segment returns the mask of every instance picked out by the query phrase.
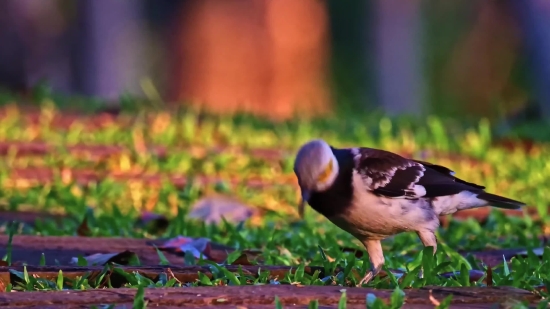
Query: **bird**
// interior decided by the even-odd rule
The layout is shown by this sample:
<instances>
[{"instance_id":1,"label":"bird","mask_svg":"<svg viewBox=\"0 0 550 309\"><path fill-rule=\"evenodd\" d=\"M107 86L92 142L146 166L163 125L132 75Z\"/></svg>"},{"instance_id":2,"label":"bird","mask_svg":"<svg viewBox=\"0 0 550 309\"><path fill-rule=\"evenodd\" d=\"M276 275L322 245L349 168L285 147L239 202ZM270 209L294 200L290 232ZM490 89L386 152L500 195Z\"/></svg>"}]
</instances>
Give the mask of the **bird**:
<instances>
[{"instance_id":1,"label":"bird","mask_svg":"<svg viewBox=\"0 0 550 309\"><path fill-rule=\"evenodd\" d=\"M301 193L301 200L298 206L299 215L303 218L306 203L342 230L349 233L362 243L369 256L370 268L356 286L364 286L380 273L385 261L381 241L396 234L407 232L415 232L425 247L433 247L433 255L437 249L436 231L440 225L439 216L451 214L463 210L489 206L506 209L520 209L525 203L498 195L486 192L484 186L469 182L456 177L454 171L444 166L414 159L410 159L389 151L367 147L335 148L322 139L313 139L303 144L297 151L293 168Z\"/></svg>"}]
</instances>

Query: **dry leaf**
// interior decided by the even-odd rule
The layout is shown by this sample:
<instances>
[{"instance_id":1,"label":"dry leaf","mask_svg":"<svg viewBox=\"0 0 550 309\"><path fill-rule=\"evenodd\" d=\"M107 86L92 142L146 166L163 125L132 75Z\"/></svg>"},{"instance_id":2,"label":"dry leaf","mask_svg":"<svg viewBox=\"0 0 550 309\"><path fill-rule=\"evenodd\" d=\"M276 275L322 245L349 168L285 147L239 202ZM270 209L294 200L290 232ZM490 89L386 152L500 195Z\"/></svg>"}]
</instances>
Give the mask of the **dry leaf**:
<instances>
[{"instance_id":1,"label":"dry leaf","mask_svg":"<svg viewBox=\"0 0 550 309\"><path fill-rule=\"evenodd\" d=\"M89 217L92 216L93 216L93 209L89 207L88 207L83 219L81 223L77 229L77 235L80 236L91 236L92 232L88 224Z\"/></svg>"},{"instance_id":2,"label":"dry leaf","mask_svg":"<svg viewBox=\"0 0 550 309\"><path fill-rule=\"evenodd\" d=\"M175 252L184 252L190 251L195 258L200 258L202 252L203 259L208 259L210 248L210 240L207 238L194 238L181 236L177 236L177 237L170 239L160 246L158 248L162 250L169 250Z\"/></svg>"},{"instance_id":3,"label":"dry leaf","mask_svg":"<svg viewBox=\"0 0 550 309\"><path fill-rule=\"evenodd\" d=\"M105 265L109 263L113 263L123 265L128 265L132 258L136 258L136 254L127 250L120 253L108 253L104 254L98 253L94 254L84 257L87 261L89 266L97 265L101 266ZM77 264L79 258L73 257L70 263L73 264Z\"/></svg>"},{"instance_id":4,"label":"dry leaf","mask_svg":"<svg viewBox=\"0 0 550 309\"><path fill-rule=\"evenodd\" d=\"M260 262L260 258L262 261L263 259L261 259L260 255L262 252L259 250L244 250L242 254L231 264L234 265L253 265L256 263L252 263L253 261L258 262Z\"/></svg>"},{"instance_id":5,"label":"dry leaf","mask_svg":"<svg viewBox=\"0 0 550 309\"><path fill-rule=\"evenodd\" d=\"M190 211L189 216L191 218L199 219L207 223L221 223L223 217L227 222L238 223L243 222L249 218L254 214L254 210L250 207L232 198L216 195L203 198L198 201L192 206L192 210Z\"/></svg>"},{"instance_id":6,"label":"dry leaf","mask_svg":"<svg viewBox=\"0 0 550 309\"><path fill-rule=\"evenodd\" d=\"M484 272L480 270L470 270L469 273L469 278L470 282L475 282L479 280L485 276L485 272ZM449 272L440 274L439 276L447 278L455 277L460 275L460 271L455 271L457 272ZM485 279L484 282L486 279L485 277Z\"/></svg>"},{"instance_id":7,"label":"dry leaf","mask_svg":"<svg viewBox=\"0 0 550 309\"><path fill-rule=\"evenodd\" d=\"M143 212L136 222L136 227L138 227L146 230L152 234L160 234L164 233L169 225L169 220L165 216L157 214L150 212Z\"/></svg>"},{"instance_id":8,"label":"dry leaf","mask_svg":"<svg viewBox=\"0 0 550 309\"><path fill-rule=\"evenodd\" d=\"M493 286L492 269L493 268L489 267L488 266L487 271L486 275L487 273L486 282L487 286Z\"/></svg>"}]
</instances>

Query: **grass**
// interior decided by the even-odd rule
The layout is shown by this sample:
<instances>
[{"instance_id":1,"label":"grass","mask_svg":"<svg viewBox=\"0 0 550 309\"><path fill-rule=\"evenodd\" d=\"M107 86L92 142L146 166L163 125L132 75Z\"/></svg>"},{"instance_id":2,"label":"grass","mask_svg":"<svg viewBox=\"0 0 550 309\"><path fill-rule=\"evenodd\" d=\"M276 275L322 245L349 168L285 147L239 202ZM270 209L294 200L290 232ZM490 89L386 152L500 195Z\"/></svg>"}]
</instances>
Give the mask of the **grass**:
<instances>
[{"instance_id":1,"label":"grass","mask_svg":"<svg viewBox=\"0 0 550 309\"><path fill-rule=\"evenodd\" d=\"M428 151L433 155L424 158L448 166L465 180L485 184L489 191L518 199L537 209L541 219L535 220L528 217L508 217L493 211L484 226L475 220L451 221L449 227L438 231L439 248L435 257L428 255L414 233L402 234L383 242L387 269L403 270L407 275L400 279L393 275L373 280L368 287L396 289L391 303L401 303L400 289L430 285L449 286L484 286L483 278L471 283L467 272L474 269L492 273L490 285L520 287L548 296L540 287L550 286L550 249L546 246L541 257L531 252L526 258L514 257L509 268L505 265L489 270L471 257L464 258L458 251L477 251L495 248L525 248L529 250L543 246L540 238L548 224L546 184L550 182L550 146L540 143L529 153L495 147L489 122L481 121L473 126L464 126L455 121L431 117L422 123L404 119L393 120L375 115L313 120L295 120L276 124L244 116L204 116L192 111L174 113L153 112L119 116L121 121L90 129L83 119L66 129L58 129L55 116L60 112L48 100L40 109L39 121L33 125L19 109L10 106L0 122L0 141L45 141L56 148L44 155L18 157L12 151L0 163L0 179L3 189L0 193L0 207L11 210L29 209L63 213L81 217L92 207L94 216L88 223L91 236L155 237L143 229L136 228L134 222L142 210L149 208L170 218L171 223L161 237L189 236L209 238L213 241L239 249L260 248L265 265L294 265L296 273L271 281L264 275L254 278L228 272L223 265L200 259L191 262L209 266L215 275L213 279L203 276L195 283L180 283L165 276L154 282L137 274L128 275L131 287L267 284L331 285L352 286L359 280L353 273L363 273L369 266L368 257L356 258L353 253L342 252L342 247L364 250L351 236L340 230L309 208L305 222L296 218L298 193L292 183L293 152L302 143L312 138L322 137L336 146L360 145L397 151L417 157ZM179 189L165 181L156 186L148 186L138 182L119 182L109 179L87 186L67 180L60 172L50 183L37 186L28 181L14 181L9 174L16 168L38 168L88 170L105 173L160 173L190 177L205 175L221 179L217 184L203 185L193 182ZM187 218L190 206L201 197L216 192L234 196L246 203L264 210L264 215L256 221L238 225L231 224L207 225ZM73 283L63 279L62 272L55 283L22 273L14 273L25 282L24 286L10 287L19 290L93 289L101 286L103 276L93 282L84 277ZM19 234L55 235L75 235L79 223L68 220L59 227L45 219L34 226L24 226L15 230L6 225L0 228ZM127 151L98 159L88 155L78 155L67 151L65 145L100 144L123 146ZM257 147L288 151L278 159L268 160L251 156L247 150ZM321 277L304 273L304 265L318 265L334 275ZM241 147L241 151L193 152L188 149L210 149L218 146ZM260 189L247 186L244 179L258 178L268 185ZM167 156L159 156L147 151L150 144L166 148ZM391 308L371 296L366 297L372 308ZM142 289L135 303L136 308L146 307ZM444 272L462 272L454 277L437 276ZM424 266L424 278L417 276ZM113 269L106 265L105 274ZM236 184L228 181L236 176Z\"/></svg>"}]
</instances>

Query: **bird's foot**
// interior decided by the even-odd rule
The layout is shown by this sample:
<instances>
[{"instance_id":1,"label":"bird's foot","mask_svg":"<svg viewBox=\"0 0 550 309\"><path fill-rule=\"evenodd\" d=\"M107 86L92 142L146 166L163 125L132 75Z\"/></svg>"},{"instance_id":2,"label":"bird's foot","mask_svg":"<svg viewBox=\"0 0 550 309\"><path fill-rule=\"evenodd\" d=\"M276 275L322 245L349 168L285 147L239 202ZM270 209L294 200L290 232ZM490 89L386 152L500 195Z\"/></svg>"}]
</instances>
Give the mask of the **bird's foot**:
<instances>
[{"instance_id":1,"label":"bird's foot","mask_svg":"<svg viewBox=\"0 0 550 309\"><path fill-rule=\"evenodd\" d=\"M371 271L369 271L360 281L356 286L356 287L360 287L364 284L366 284L371 281L374 277L374 273Z\"/></svg>"}]
</instances>

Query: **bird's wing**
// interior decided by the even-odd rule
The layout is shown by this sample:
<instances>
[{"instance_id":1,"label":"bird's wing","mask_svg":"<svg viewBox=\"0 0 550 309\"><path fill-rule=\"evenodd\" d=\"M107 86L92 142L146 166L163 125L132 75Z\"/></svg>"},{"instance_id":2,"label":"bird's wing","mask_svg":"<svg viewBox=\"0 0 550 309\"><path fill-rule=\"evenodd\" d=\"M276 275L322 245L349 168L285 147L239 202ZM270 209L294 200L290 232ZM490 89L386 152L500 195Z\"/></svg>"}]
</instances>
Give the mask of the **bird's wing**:
<instances>
[{"instance_id":1,"label":"bird's wing","mask_svg":"<svg viewBox=\"0 0 550 309\"><path fill-rule=\"evenodd\" d=\"M355 170L360 177L365 185L366 189L374 193L388 197L417 199L421 197L434 197L455 194L467 189L476 190L482 189L485 187L464 181L455 177L453 171L443 166L437 165L422 161L407 159L396 154L387 151L369 148L352 148L351 151L354 157Z\"/></svg>"},{"instance_id":2,"label":"bird's wing","mask_svg":"<svg viewBox=\"0 0 550 309\"><path fill-rule=\"evenodd\" d=\"M411 160L413 161L421 164L430 169L434 170L438 172L446 175L453 179L455 182L469 186L476 189L485 189L485 186L479 185L474 183L468 182L456 177L455 176L456 173L452 170L444 166L434 164L429 162L418 160Z\"/></svg>"}]
</instances>

